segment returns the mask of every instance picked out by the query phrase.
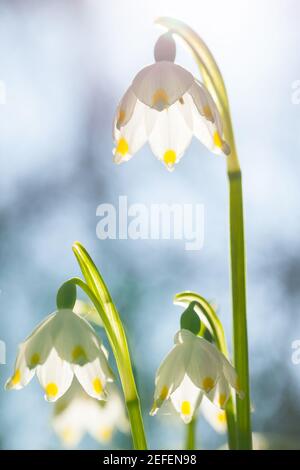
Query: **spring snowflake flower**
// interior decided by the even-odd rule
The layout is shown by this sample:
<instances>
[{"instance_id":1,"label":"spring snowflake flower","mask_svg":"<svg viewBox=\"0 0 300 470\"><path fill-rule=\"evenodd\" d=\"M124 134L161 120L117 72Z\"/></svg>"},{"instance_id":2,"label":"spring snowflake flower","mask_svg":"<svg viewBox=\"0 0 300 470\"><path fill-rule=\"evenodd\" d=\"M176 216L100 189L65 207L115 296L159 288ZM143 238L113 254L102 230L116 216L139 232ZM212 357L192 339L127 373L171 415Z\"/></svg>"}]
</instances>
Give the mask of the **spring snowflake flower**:
<instances>
[{"instance_id":1,"label":"spring snowflake flower","mask_svg":"<svg viewBox=\"0 0 300 470\"><path fill-rule=\"evenodd\" d=\"M36 373L39 381L45 392L45 400L50 401L56 401L68 390L75 374L82 387L92 397L102 400L106 398L106 383L113 380L113 376L107 361L107 352L93 329L88 322L69 309L61 309L48 316L19 347L13 375L6 383L6 389L20 389L27 385Z\"/></svg>"},{"instance_id":2,"label":"spring snowflake flower","mask_svg":"<svg viewBox=\"0 0 300 470\"><path fill-rule=\"evenodd\" d=\"M223 409L226 405L228 399L230 395L230 386L234 388L240 395L236 371L222 353L213 345L203 338L197 336L188 330L182 329L175 336L174 341L175 345L171 351L166 357L157 372L155 382L155 386L154 403L150 414L155 415L163 403L167 400L171 401L176 411L178 412L185 423L190 422L201 402L204 393L210 400L218 399L218 406Z\"/></svg>"},{"instance_id":3,"label":"spring snowflake flower","mask_svg":"<svg viewBox=\"0 0 300 470\"><path fill-rule=\"evenodd\" d=\"M106 443L110 441L115 430L118 429L126 434L129 430L129 424L127 419L123 402L116 387L109 386L107 401L101 402L92 398L83 391L75 378L67 393L56 402L52 422L52 426L64 445L70 447L74 447L78 445L85 433L89 433L96 440L101 443Z\"/></svg>"},{"instance_id":4,"label":"spring snowflake flower","mask_svg":"<svg viewBox=\"0 0 300 470\"><path fill-rule=\"evenodd\" d=\"M168 170L172 171L175 164L179 161L194 135L211 151L218 154L230 154L229 145L223 140L223 127L221 118L213 99L204 85L194 78L192 74L174 62L176 54L176 45L171 33L166 33L158 39L154 51L155 63L142 69L137 75L118 106L115 117L113 134L115 143L114 160L118 164L129 160L148 140L153 153L164 163Z\"/></svg>"}]
</instances>

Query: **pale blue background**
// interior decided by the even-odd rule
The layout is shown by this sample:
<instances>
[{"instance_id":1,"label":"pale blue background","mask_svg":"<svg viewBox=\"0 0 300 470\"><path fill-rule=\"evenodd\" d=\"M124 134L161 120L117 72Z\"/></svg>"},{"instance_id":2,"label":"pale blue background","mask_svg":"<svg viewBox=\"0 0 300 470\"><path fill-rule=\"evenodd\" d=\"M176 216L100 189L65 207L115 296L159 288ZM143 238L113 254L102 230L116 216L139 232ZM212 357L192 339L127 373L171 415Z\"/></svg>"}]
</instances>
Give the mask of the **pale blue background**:
<instances>
[{"instance_id":1,"label":"pale blue background","mask_svg":"<svg viewBox=\"0 0 300 470\"><path fill-rule=\"evenodd\" d=\"M224 159L213 156L197 142L193 142L173 174L169 174L146 147L128 164L120 167L112 163L111 122L117 103L137 71L153 61L153 45L160 31L152 23L157 16L168 15L184 20L199 32L213 51L223 73L227 85L244 179L248 270L248 306L254 431L284 434L289 439L298 441L300 422L300 367L291 363L291 341L300 338L299 302L300 298L300 201L299 197L300 141L300 107L292 103L292 83L300 77L300 6L297 0L226 0L164 1L112 0L108 2L93 0L0 0L0 77L7 85L7 104L0 106L0 244L0 338L7 343L7 365L0 365L0 444L4 449L59 448L60 444L49 426L51 406L44 402L41 390L35 380L22 392L3 392L3 386L12 369L17 345L43 317L54 309L56 289L68 277L80 274L70 247L75 239L83 242L100 267L128 329L131 349L135 360L144 409L148 411L151 405L155 370L170 347L177 328L180 310L172 305L173 294L184 289L192 289L217 302L229 337L231 333L230 300L228 277L228 198ZM103 202L115 203L122 194L128 195L129 203L173 202L204 203L206 216L204 248L199 252L185 252L181 242L155 241L99 241L96 237L96 207ZM150 418L146 416L146 428L151 448L182 447L184 429L178 418ZM205 448L221 445L226 438L217 435L201 419L198 437ZM196 66L183 46L178 44L177 62L197 73ZM114 447L130 445L130 441L118 434ZM87 438L81 446L97 448L97 443Z\"/></svg>"}]
</instances>

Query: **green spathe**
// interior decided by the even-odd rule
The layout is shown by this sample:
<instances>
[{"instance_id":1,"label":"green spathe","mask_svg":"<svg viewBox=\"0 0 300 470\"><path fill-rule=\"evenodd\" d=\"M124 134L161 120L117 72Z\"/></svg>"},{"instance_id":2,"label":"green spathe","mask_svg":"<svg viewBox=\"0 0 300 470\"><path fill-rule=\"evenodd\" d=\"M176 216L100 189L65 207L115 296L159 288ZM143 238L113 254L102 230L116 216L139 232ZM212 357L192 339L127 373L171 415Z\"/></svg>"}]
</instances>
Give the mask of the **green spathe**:
<instances>
[{"instance_id":1,"label":"green spathe","mask_svg":"<svg viewBox=\"0 0 300 470\"><path fill-rule=\"evenodd\" d=\"M189 331L190 331L196 335L200 332L201 324L201 323L200 319L198 315L194 310L194 308L197 304L197 302L191 302L187 308L183 313L181 316L180 323L181 329L185 329Z\"/></svg>"},{"instance_id":2,"label":"green spathe","mask_svg":"<svg viewBox=\"0 0 300 470\"><path fill-rule=\"evenodd\" d=\"M73 283L68 281L62 285L59 289L57 293L56 304L57 302L57 308L60 310L64 309L68 309L72 310L75 304L76 300L76 285Z\"/></svg>"}]
</instances>

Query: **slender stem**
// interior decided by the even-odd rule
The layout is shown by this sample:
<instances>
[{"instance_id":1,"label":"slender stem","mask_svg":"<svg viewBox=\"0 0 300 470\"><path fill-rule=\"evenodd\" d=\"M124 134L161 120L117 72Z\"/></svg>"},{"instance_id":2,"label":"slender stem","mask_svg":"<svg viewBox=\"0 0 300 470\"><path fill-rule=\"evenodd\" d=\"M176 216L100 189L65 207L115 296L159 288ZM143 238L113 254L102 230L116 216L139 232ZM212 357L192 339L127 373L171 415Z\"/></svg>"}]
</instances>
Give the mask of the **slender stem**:
<instances>
[{"instance_id":1,"label":"slender stem","mask_svg":"<svg viewBox=\"0 0 300 470\"><path fill-rule=\"evenodd\" d=\"M66 282L72 283L80 287L90 299L93 303L103 323L106 333L111 344L115 351L115 342L113 333L111 330L109 323L107 322L107 318L104 311L103 306L89 286L82 280L82 279L75 277L70 279Z\"/></svg>"},{"instance_id":2,"label":"slender stem","mask_svg":"<svg viewBox=\"0 0 300 470\"><path fill-rule=\"evenodd\" d=\"M231 258L231 270L233 317L233 329L234 351L235 366L238 373L240 389L244 391L245 395L243 400L237 397L236 408L237 412L238 436L240 449L251 449L252 437L251 431L250 408L249 373L248 360L247 321L246 312L246 291L245 268L244 232L243 215L242 180L240 172L229 173L230 211L230 236Z\"/></svg>"},{"instance_id":3,"label":"slender stem","mask_svg":"<svg viewBox=\"0 0 300 470\"><path fill-rule=\"evenodd\" d=\"M227 401L225 413L226 413L227 432L228 442L228 446L229 450L236 450L238 447L238 441L236 421L235 410L234 405L233 398L231 395L228 401Z\"/></svg>"},{"instance_id":4,"label":"slender stem","mask_svg":"<svg viewBox=\"0 0 300 470\"><path fill-rule=\"evenodd\" d=\"M133 440L133 444L135 449L145 449L146 447L145 436L143 430L144 428L141 413L139 397L138 399L137 395L135 399L127 400L125 396L125 401L131 427L131 431ZM73 283L79 286L85 293L90 299L93 303L99 314L103 323L109 338L115 357L118 353L116 351L115 344L111 340L108 332L105 325L107 320L103 309L101 304L93 292L87 284L79 278L72 278L67 282Z\"/></svg>"},{"instance_id":5,"label":"slender stem","mask_svg":"<svg viewBox=\"0 0 300 470\"><path fill-rule=\"evenodd\" d=\"M245 392L244 400L237 399L236 409L238 434L238 449L252 449L252 440L250 410L250 399L248 350L246 303L245 257L244 238L243 209L241 172L236 148L228 98L224 80L212 53L202 39L187 25L180 21L169 18L158 18L157 23L165 27L185 40L191 51L199 67L204 83L214 99L223 118L225 140L230 144L231 152L227 159L227 170L229 178L230 208L231 285L232 289L233 321L234 362L239 377L241 389Z\"/></svg>"},{"instance_id":6,"label":"slender stem","mask_svg":"<svg viewBox=\"0 0 300 470\"><path fill-rule=\"evenodd\" d=\"M190 422L190 423L185 426L186 430L186 442L185 449L188 450L195 450L196 444L196 429L197 419L195 416Z\"/></svg>"},{"instance_id":7,"label":"slender stem","mask_svg":"<svg viewBox=\"0 0 300 470\"><path fill-rule=\"evenodd\" d=\"M131 426L132 437L133 437L134 448L139 450L143 450L147 448L147 445L145 440L145 436L143 430L144 429L139 399L137 396L134 400L126 401L126 405Z\"/></svg>"},{"instance_id":8,"label":"slender stem","mask_svg":"<svg viewBox=\"0 0 300 470\"><path fill-rule=\"evenodd\" d=\"M80 243L76 242L72 247L86 281L86 284L81 280L77 278L70 280L80 286L90 298L94 304L101 318L115 357L121 381L130 422L134 448L140 450L147 449L147 445L140 405L139 397L132 368L131 359L127 342L126 334L118 312L102 277L86 250Z\"/></svg>"}]
</instances>

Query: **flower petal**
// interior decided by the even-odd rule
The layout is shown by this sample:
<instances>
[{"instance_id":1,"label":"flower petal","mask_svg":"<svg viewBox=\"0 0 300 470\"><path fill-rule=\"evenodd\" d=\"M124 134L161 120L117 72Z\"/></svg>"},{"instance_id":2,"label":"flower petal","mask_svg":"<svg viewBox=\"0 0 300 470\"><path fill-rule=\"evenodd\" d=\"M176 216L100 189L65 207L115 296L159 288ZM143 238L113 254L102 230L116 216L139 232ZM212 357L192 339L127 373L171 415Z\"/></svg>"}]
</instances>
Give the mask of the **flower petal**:
<instances>
[{"instance_id":1,"label":"flower petal","mask_svg":"<svg viewBox=\"0 0 300 470\"><path fill-rule=\"evenodd\" d=\"M78 380L88 395L99 400L106 400L106 393L105 389L107 381L111 381L112 380L111 376L107 376L103 370L100 361L99 356L92 362L90 362L82 366L76 365L74 367L74 372Z\"/></svg>"},{"instance_id":2,"label":"flower petal","mask_svg":"<svg viewBox=\"0 0 300 470\"><path fill-rule=\"evenodd\" d=\"M237 373L235 369L226 358L225 356L222 357L223 367L224 377L229 383L236 391L240 397L240 398L244 398L244 393L240 388L238 377Z\"/></svg>"},{"instance_id":3,"label":"flower petal","mask_svg":"<svg viewBox=\"0 0 300 470\"><path fill-rule=\"evenodd\" d=\"M173 170L174 166L180 159L190 142L192 137L192 126L187 125L188 116L191 110L185 102L182 104L178 102L158 114L153 128L149 134L149 143L153 153L157 156L159 160L163 162L169 170ZM153 111L149 109L148 114L151 120Z\"/></svg>"},{"instance_id":4,"label":"flower petal","mask_svg":"<svg viewBox=\"0 0 300 470\"><path fill-rule=\"evenodd\" d=\"M206 393L210 392L215 386L221 371L220 363L210 351L205 347L204 347L202 342L196 341L200 338L196 338L196 340L190 347L186 348L185 354L186 368L186 373L194 384L196 386L202 389Z\"/></svg>"},{"instance_id":5,"label":"flower petal","mask_svg":"<svg viewBox=\"0 0 300 470\"><path fill-rule=\"evenodd\" d=\"M194 81L192 74L180 66L168 61L160 61L147 67L146 67L139 72L133 81L132 88L135 94L140 101L146 105L161 111L172 105L184 95L186 91L190 88Z\"/></svg>"},{"instance_id":6,"label":"flower petal","mask_svg":"<svg viewBox=\"0 0 300 470\"><path fill-rule=\"evenodd\" d=\"M20 344L18 353L17 358L15 363L14 372L12 376L8 379L5 385L5 389L10 390L8 389L13 389L18 390L22 388L28 384L33 377L36 371L30 369L27 365L25 355L25 351L27 346L26 342Z\"/></svg>"},{"instance_id":7,"label":"flower petal","mask_svg":"<svg viewBox=\"0 0 300 470\"><path fill-rule=\"evenodd\" d=\"M199 388L194 385L194 384L186 374L183 380L179 386L171 395L171 400L174 407L176 411L180 413L182 419L185 423L189 423L193 417L195 412L199 406L202 398L202 394Z\"/></svg>"},{"instance_id":8,"label":"flower petal","mask_svg":"<svg viewBox=\"0 0 300 470\"><path fill-rule=\"evenodd\" d=\"M211 402L212 401L214 405L220 408L225 409L226 405L231 393L230 387L223 373L221 373L216 388L209 393L208 392L207 396Z\"/></svg>"},{"instance_id":9,"label":"flower petal","mask_svg":"<svg viewBox=\"0 0 300 470\"><path fill-rule=\"evenodd\" d=\"M139 101L136 101L135 107L132 115L128 122L118 130L116 126L114 129L114 139L116 147L113 151L114 157L114 162L118 164L129 160L144 144L147 140L147 136L145 126L145 118L146 106Z\"/></svg>"},{"instance_id":10,"label":"flower petal","mask_svg":"<svg viewBox=\"0 0 300 470\"><path fill-rule=\"evenodd\" d=\"M155 415L159 409L163 404L169 398L171 393L179 386L183 379L185 372L185 370L181 348L181 346L177 345L173 347L173 348L165 358L163 361L156 374L155 383L154 402L150 414Z\"/></svg>"},{"instance_id":11,"label":"flower petal","mask_svg":"<svg viewBox=\"0 0 300 470\"><path fill-rule=\"evenodd\" d=\"M229 146L223 139L223 127L221 117L213 100L205 87L195 82L188 92L193 116L193 130L194 134L200 141L204 145L211 151L217 154L223 153L227 156L230 152Z\"/></svg>"},{"instance_id":12,"label":"flower petal","mask_svg":"<svg viewBox=\"0 0 300 470\"><path fill-rule=\"evenodd\" d=\"M31 369L35 369L39 365L44 364L48 357L53 346L52 339L52 327L55 321L56 315L52 315L50 320L42 324L40 328L35 330L35 331L30 337L27 341L27 346L24 353L27 365Z\"/></svg>"},{"instance_id":13,"label":"flower petal","mask_svg":"<svg viewBox=\"0 0 300 470\"><path fill-rule=\"evenodd\" d=\"M177 344L191 343L195 341L197 337L196 337L194 333L190 332L190 331L185 329L181 329L175 334L174 339L174 343Z\"/></svg>"},{"instance_id":14,"label":"flower petal","mask_svg":"<svg viewBox=\"0 0 300 470\"><path fill-rule=\"evenodd\" d=\"M222 370L222 364L220 356L221 354L214 346L204 339L195 335L188 330L182 329L176 334L174 339L175 343L182 346L182 354L184 358L184 365L186 373L194 384L195 386L200 388L207 393L214 388Z\"/></svg>"},{"instance_id":15,"label":"flower petal","mask_svg":"<svg viewBox=\"0 0 300 470\"><path fill-rule=\"evenodd\" d=\"M61 358L72 364L84 365L85 363L93 361L99 354L101 347L101 342L92 326L84 319L72 311L70 310L60 310L57 314L55 321L52 328L52 335L53 345Z\"/></svg>"},{"instance_id":16,"label":"flower petal","mask_svg":"<svg viewBox=\"0 0 300 470\"><path fill-rule=\"evenodd\" d=\"M136 96L132 90L132 87L129 87L118 106L115 116L114 121L114 127L118 130L119 130L127 124L131 118L133 114L135 107L137 99Z\"/></svg>"},{"instance_id":17,"label":"flower petal","mask_svg":"<svg viewBox=\"0 0 300 470\"><path fill-rule=\"evenodd\" d=\"M73 379L73 372L70 365L65 361L60 358L55 349L52 349L49 356L44 364L37 367L37 376L41 385L45 391L45 400L52 402L58 399L67 391L71 384Z\"/></svg>"},{"instance_id":18,"label":"flower petal","mask_svg":"<svg viewBox=\"0 0 300 470\"><path fill-rule=\"evenodd\" d=\"M224 410L221 410L216 406L208 399L205 396L201 404L200 410L206 420L217 432L221 433L225 433L227 428L226 414Z\"/></svg>"},{"instance_id":19,"label":"flower petal","mask_svg":"<svg viewBox=\"0 0 300 470\"><path fill-rule=\"evenodd\" d=\"M45 318L33 331L25 340L24 342L20 344L13 375L5 384L5 389L20 389L27 385L33 377L35 373L35 369L38 364L44 362L49 354L51 341L51 335L43 333L49 331L48 326L50 326L55 316L55 312Z\"/></svg>"},{"instance_id":20,"label":"flower petal","mask_svg":"<svg viewBox=\"0 0 300 470\"><path fill-rule=\"evenodd\" d=\"M215 124L218 131L222 134L223 130L222 121L219 113L215 103L213 99L208 91L204 85L196 79L188 91L188 93L192 98L195 105L199 113L209 121Z\"/></svg>"}]
</instances>

